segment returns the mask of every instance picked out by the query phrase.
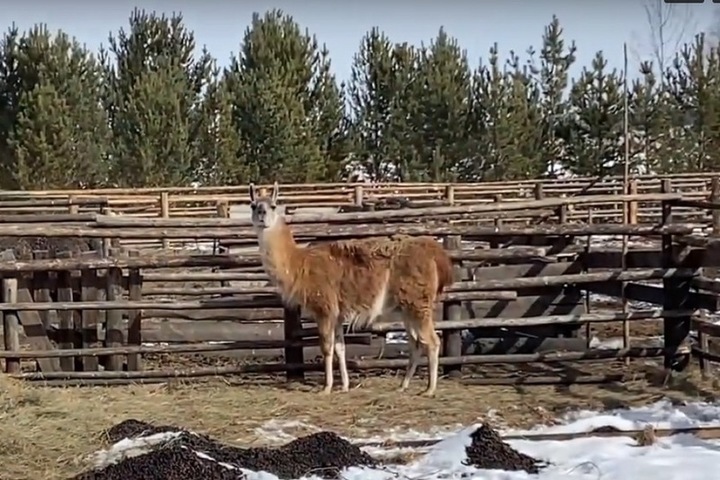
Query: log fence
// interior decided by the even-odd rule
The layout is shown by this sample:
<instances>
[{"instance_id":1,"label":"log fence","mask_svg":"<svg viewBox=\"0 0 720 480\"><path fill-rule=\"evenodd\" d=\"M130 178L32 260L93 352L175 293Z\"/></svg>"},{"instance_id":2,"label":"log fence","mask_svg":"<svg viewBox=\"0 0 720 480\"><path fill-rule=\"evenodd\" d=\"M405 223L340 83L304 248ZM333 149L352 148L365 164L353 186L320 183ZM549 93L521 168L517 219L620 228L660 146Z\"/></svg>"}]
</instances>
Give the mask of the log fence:
<instances>
[{"instance_id":1,"label":"log fence","mask_svg":"<svg viewBox=\"0 0 720 480\"><path fill-rule=\"evenodd\" d=\"M457 221L471 217L476 224L494 224L496 220L503 219L506 225L530 225L540 223L586 223L590 217L597 224L619 223L642 224L660 222L661 210L655 196L662 188L662 178L670 179L676 192L689 201L707 201L712 195L712 174L685 174L660 176L639 176L632 179L626 192L619 177L589 178L450 184L434 183L332 184L281 185L281 201L288 206L288 213L304 209L328 208L351 213L389 212L387 219L399 213L391 211L401 208L410 223L422 217L424 221ZM0 224L35 223L40 230L46 222L66 222L68 227L81 229L102 223L106 226L113 223L126 231L130 220L144 221L162 220L156 226L176 225L194 219L207 222L211 227L240 225L221 221L237 214L232 212L239 206L248 206L247 186L226 187L73 190L30 191L0 191ZM140 248L206 248L201 245L193 244L178 231L171 231L159 241L129 230L116 237L125 245ZM685 224L697 227L709 222L705 210L689 204L674 207L674 216ZM502 210L493 214L493 207L500 199L505 203L518 203L517 211ZM586 196L599 198L591 205L581 202L552 203L558 199L575 199ZM535 200L550 201L546 209L521 207ZM638 196L627 205L621 198L622 194ZM442 209L455 207L457 214L443 213ZM461 207L472 207L475 212L464 212ZM430 208L441 209L427 213Z\"/></svg>"},{"instance_id":2,"label":"log fence","mask_svg":"<svg viewBox=\"0 0 720 480\"><path fill-rule=\"evenodd\" d=\"M657 192L546 198L528 201L508 200L503 194L493 193L492 203L458 204L458 189L446 188L452 205L324 214L298 214L289 218L299 240L313 242L366 236L431 235L442 240L455 265L455 282L443 295L435 317L444 342L441 363L447 376L459 376L469 365L608 361L633 358L663 357L666 368L684 369L692 351L706 363L713 357L701 353L702 347L690 345L692 327L705 339L713 328L696 313L701 309L717 312L720 283L704 273L720 266L713 241L697 233L697 227L674 216L675 210L715 210L717 197L699 201L678 192L667 178ZM13 258L8 250L1 256L3 348L0 353L7 375L51 385L117 384L125 382L158 382L173 378L280 373L295 381L323 367L307 360L307 350L317 346L317 329L302 311L285 308L265 277L257 254L187 255L164 253L136 255L124 248L53 257L47 252L35 252L34 258ZM0 238L24 237L169 240L193 238L221 240L232 247L253 245L254 233L244 219L160 218L125 218L96 212L52 214L0 215ZM630 327L623 328L623 348L590 348L588 343L576 351L491 351L509 339L530 338L576 341L582 327L612 323L663 322L664 343L658 346L630 337ZM148 355L235 354L240 350L281 352L283 361L188 369L148 368ZM583 205L587 216L595 217L594 205L622 204L627 213L646 204L663 214L656 223L616 224L573 221L571 213ZM589 295L600 294L653 304L657 307L620 312L590 312ZM348 346L373 350L379 336L403 330L401 323L377 323L367 331L348 333ZM393 358L349 358L348 367L355 370L404 368L407 359ZM638 249L593 244L592 237L613 235L645 239ZM475 383L537 383L539 377L474 379ZM464 329L477 339L496 341L492 348L463 342ZM538 218L541 225L513 223L513 213ZM199 341L197 332L211 329L217 332ZM164 204L171 204L173 191L163 190ZM574 379L579 382L600 378L595 374Z\"/></svg>"},{"instance_id":3,"label":"log fence","mask_svg":"<svg viewBox=\"0 0 720 480\"><path fill-rule=\"evenodd\" d=\"M638 176L631 180L628 193L624 191L621 177L586 178L447 184L443 183L317 184L287 184L281 186L282 201L293 208L304 207L330 207L361 208L365 203L381 209L385 203L395 204L402 203L407 207L422 207L442 205L471 205L494 202L498 195L508 201L589 195L650 194L659 192L663 178L671 179L675 190L692 199L708 198L714 174L689 174ZM248 201L247 186L199 187L63 190L33 191L0 191L0 213L36 213L38 208L57 213L99 212L104 209L130 216L170 218L175 217L214 217L227 212L227 205L246 205ZM602 207L595 205L596 219L620 221L622 209L620 203L609 203ZM641 222L659 218L659 209L650 205L633 205L640 208L636 216ZM585 220L586 216L581 208L569 210L569 220Z\"/></svg>"}]
</instances>

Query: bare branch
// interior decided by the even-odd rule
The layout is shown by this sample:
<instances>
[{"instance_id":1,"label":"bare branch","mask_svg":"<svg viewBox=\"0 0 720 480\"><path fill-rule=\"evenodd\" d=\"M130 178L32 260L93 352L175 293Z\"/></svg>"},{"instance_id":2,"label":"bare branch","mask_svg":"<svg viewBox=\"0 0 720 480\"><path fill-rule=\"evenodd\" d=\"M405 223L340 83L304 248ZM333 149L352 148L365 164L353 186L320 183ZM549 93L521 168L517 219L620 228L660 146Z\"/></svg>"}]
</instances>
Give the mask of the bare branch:
<instances>
[{"instance_id":1,"label":"bare branch","mask_svg":"<svg viewBox=\"0 0 720 480\"><path fill-rule=\"evenodd\" d=\"M648 52L660 74L660 79L670 60L686 41L689 34L694 33L697 29L697 24L688 5L676 4L668 4L661 0L644 0L643 5L648 32Z\"/></svg>"}]
</instances>

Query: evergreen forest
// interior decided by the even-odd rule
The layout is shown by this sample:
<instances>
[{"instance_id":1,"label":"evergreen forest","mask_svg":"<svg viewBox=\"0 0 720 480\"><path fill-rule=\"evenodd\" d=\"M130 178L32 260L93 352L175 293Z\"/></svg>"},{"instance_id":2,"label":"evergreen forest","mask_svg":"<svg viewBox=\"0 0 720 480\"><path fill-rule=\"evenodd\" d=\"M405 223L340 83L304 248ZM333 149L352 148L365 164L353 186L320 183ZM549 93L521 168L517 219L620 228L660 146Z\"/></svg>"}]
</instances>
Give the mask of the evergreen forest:
<instances>
[{"instance_id":1,"label":"evergreen forest","mask_svg":"<svg viewBox=\"0 0 720 480\"><path fill-rule=\"evenodd\" d=\"M13 26L0 37L0 187L4 189L30 189L244 184L248 182L307 182L344 181L354 171L373 181L485 181L548 177L566 174L601 176L622 173L626 147L624 118L627 113L630 167L634 173L666 173L720 170L720 49L701 33L685 44L661 71L647 61L639 65L626 86L623 72L611 69L601 51L571 79L569 70L577 71L575 42L565 36L559 18L551 17L537 46L502 59L497 45L491 45L477 67L450 33L440 28L434 38L420 46L396 43L377 27L358 41L350 77L342 83L333 75L329 50L286 13L276 10L255 14L238 42L237 54L221 68L181 18L134 9L127 25L111 35L99 51L89 51L68 33L37 25L23 33Z\"/></svg>"}]
</instances>

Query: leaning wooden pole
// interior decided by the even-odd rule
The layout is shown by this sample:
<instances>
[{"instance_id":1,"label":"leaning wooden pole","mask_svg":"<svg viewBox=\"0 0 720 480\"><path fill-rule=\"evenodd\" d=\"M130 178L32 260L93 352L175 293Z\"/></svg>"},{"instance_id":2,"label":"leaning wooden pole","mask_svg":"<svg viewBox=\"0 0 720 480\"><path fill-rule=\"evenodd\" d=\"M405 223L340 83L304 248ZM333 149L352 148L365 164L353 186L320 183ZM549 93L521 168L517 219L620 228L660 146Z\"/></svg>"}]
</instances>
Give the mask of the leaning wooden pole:
<instances>
[{"instance_id":1,"label":"leaning wooden pole","mask_svg":"<svg viewBox=\"0 0 720 480\"><path fill-rule=\"evenodd\" d=\"M627 45L625 42L623 46L624 64L623 82L624 92L624 117L623 121L624 135L624 160L623 183L623 194L629 194L629 164L630 160L629 149L629 121L628 98L628 64ZM627 258L628 252L629 236L622 236L621 270L625 271L627 267ZM623 320L623 348L630 348L630 323ZM622 309L623 313L627 313L629 309L629 304L626 293L627 282L623 282L621 289ZM622 206L623 216L623 224L630 224L630 202L623 202ZM624 363L629 364L630 359L626 358Z\"/></svg>"}]
</instances>

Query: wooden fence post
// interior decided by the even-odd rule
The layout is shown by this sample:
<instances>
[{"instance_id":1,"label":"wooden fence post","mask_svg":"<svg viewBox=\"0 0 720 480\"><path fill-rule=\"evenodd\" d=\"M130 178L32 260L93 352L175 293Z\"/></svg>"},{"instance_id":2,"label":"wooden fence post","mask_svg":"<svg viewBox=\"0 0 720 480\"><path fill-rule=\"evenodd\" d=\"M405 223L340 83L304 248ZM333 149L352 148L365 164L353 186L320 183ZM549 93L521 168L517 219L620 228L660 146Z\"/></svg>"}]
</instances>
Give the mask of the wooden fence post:
<instances>
[{"instance_id":1,"label":"wooden fence post","mask_svg":"<svg viewBox=\"0 0 720 480\"><path fill-rule=\"evenodd\" d=\"M720 203L720 177L713 177L711 181L711 188L710 201L714 203ZM712 234L720 236L720 209L712 209Z\"/></svg>"},{"instance_id":2,"label":"wooden fence post","mask_svg":"<svg viewBox=\"0 0 720 480\"><path fill-rule=\"evenodd\" d=\"M629 218L628 219L630 224L634 225L638 224L638 202L634 200L628 203ZM638 184L637 179L634 178L630 180L628 188L629 188L628 194L633 195L638 195Z\"/></svg>"},{"instance_id":3,"label":"wooden fence post","mask_svg":"<svg viewBox=\"0 0 720 480\"><path fill-rule=\"evenodd\" d=\"M71 313L71 321L69 333L73 349L79 349L83 348L82 341L82 312L74 309ZM77 270L73 270L69 272L70 278L69 286L71 290L71 297L72 301L81 299L82 291L82 282L81 271ZM83 367L83 361L82 357L74 357L74 365L73 369L76 371L82 371ZM77 253L70 251L58 252L67 256L64 258L74 258ZM59 253L57 256L60 257Z\"/></svg>"},{"instance_id":4,"label":"wooden fence post","mask_svg":"<svg viewBox=\"0 0 720 480\"><path fill-rule=\"evenodd\" d=\"M566 203L566 205L563 205L559 206L557 211L558 213L558 220L560 225L565 225L568 221L568 213L569 207Z\"/></svg>"},{"instance_id":5,"label":"wooden fence post","mask_svg":"<svg viewBox=\"0 0 720 480\"><path fill-rule=\"evenodd\" d=\"M105 345L107 347L121 347L123 342L122 325L122 310L107 310ZM116 301L121 299L122 279L122 270L119 268L109 268L107 272L107 301ZM107 366L107 370L116 371L122 370L122 357L119 355L112 355L108 357Z\"/></svg>"},{"instance_id":6,"label":"wooden fence post","mask_svg":"<svg viewBox=\"0 0 720 480\"><path fill-rule=\"evenodd\" d=\"M98 310L82 310L81 315L81 329L82 349L91 348L97 340L98 328ZM81 271L81 301L93 302L98 300L98 279L96 270L85 269ZM80 358L83 371L94 371L98 370L98 358L94 356L86 356Z\"/></svg>"},{"instance_id":7,"label":"wooden fence post","mask_svg":"<svg viewBox=\"0 0 720 480\"><path fill-rule=\"evenodd\" d=\"M140 346L142 343L141 321L142 315L141 310L129 310L127 341L128 345ZM129 301L142 301L142 277L140 269L134 268L129 270L128 282ZM143 369L141 354L134 353L127 356L127 365L129 371L138 371Z\"/></svg>"},{"instance_id":8,"label":"wooden fence post","mask_svg":"<svg viewBox=\"0 0 720 480\"><path fill-rule=\"evenodd\" d=\"M79 205L75 203L76 199L76 195L69 195L68 198L68 212L71 214L78 214L79 212Z\"/></svg>"},{"instance_id":9,"label":"wooden fence post","mask_svg":"<svg viewBox=\"0 0 720 480\"><path fill-rule=\"evenodd\" d=\"M539 181L535 183L534 188L534 196L535 200L541 200L545 198L543 183Z\"/></svg>"},{"instance_id":10,"label":"wooden fence post","mask_svg":"<svg viewBox=\"0 0 720 480\"><path fill-rule=\"evenodd\" d=\"M58 312L59 325L58 334L58 349L74 349L74 318L77 312L70 310L62 310ZM58 302L73 302L73 286L72 273L67 270L57 272L57 298ZM76 361L75 357L60 357L60 367L62 371L74 371ZM67 252L59 252L55 258L69 258L70 254Z\"/></svg>"},{"instance_id":11,"label":"wooden fence post","mask_svg":"<svg viewBox=\"0 0 720 480\"><path fill-rule=\"evenodd\" d=\"M690 316L685 317L665 318L663 322L664 345L667 350L664 356L664 368L680 371L686 367L687 355L678 355L677 351L688 339L690 334L691 320ZM690 301L691 278L676 278L670 277L663 279L664 298L663 309L669 311L693 308ZM680 267L679 263L673 252L673 234L662 234L662 258L663 268L667 269ZM661 225L667 226L673 223L672 214L672 202L663 200L661 210ZM672 193L671 180L663 179L661 185L661 193Z\"/></svg>"},{"instance_id":12,"label":"wooden fence post","mask_svg":"<svg viewBox=\"0 0 720 480\"><path fill-rule=\"evenodd\" d=\"M502 216L494 217L494 225L496 229L501 229L503 225L503 221ZM489 246L492 250L500 247L500 243L494 236L489 242ZM494 197L494 203L502 203L502 195L497 193Z\"/></svg>"},{"instance_id":13,"label":"wooden fence post","mask_svg":"<svg viewBox=\"0 0 720 480\"><path fill-rule=\"evenodd\" d=\"M50 293L50 272L42 271L32 272L32 287L34 300L38 302L48 302L52 301ZM37 312L39 315L46 330L48 331L57 318L56 311L49 310ZM33 258L36 260L49 259L49 251L45 250L43 251L33 251Z\"/></svg>"},{"instance_id":14,"label":"wooden fence post","mask_svg":"<svg viewBox=\"0 0 720 480\"><path fill-rule=\"evenodd\" d=\"M442 340L442 357L458 357L462 356L462 339L461 330L444 330ZM456 321L461 320L462 310L462 303L458 301L446 302L443 303L443 320L448 321ZM451 250L461 250L461 236L449 236L444 238L443 242L446 249ZM460 377L462 373L461 365L447 365L443 367L444 374L452 378ZM455 281L461 280L461 270L458 265L454 265L453 270L453 276Z\"/></svg>"},{"instance_id":15,"label":"wooden fence post","mask_svg":"<svg viewBox=\"0 0 720 480\"><path fill-rule=\"evenodd\" d=\"M109 237L104 237L102 240L102 248L100 253L103 257L107 257L114 253L112 252L113 246L113 239ZM103 214L109 216L114 215L109 206L105 206L102 210Z\"/></svg>"},{"instance_id":16,"label":"wooden fence post","mask_svg":"<svg viewBox=\"0 0 720 480\"><path fill-rule=\"evenodd\" d=\"M354 205L358 207L362 207L364 202L364 190L362 185L356 185L354 188L354 194L353 201Z\"/></svg>"},{"instance_id":17,"label":"wooden fence post","mask_svg":"<svg viewBox=\"0 0 720 480\"><path fill-rule=\"evenodd\" d=\"M229 206L227 202L225 201L221 201L216 203L216 207L217 217L220 218L229 218Z\"/></svg>"},{"instance_id":18,"label":"wooden fence post","mask_svg":"<svg viewBox=\"0 0 720 480\"><path fill-rule=\"evenodd\" d=\"M710 236L715 238L720 237L720 209L711 209L711 229ZM720 203L720 177L713 177L711 180L711 191L709 201L713 203ZM716 267L702 267L703 275L710 278L717 278L720 273L720 269Z\"/></svg>"},{"instance_id":19,"label":"wooden fence post","mask_svg":"<svg viewBox=\"0 0 720 480\"><path fill-rule=\"evenodd\" d=\"M17 313L13 311L4 312L3 321L3 329L4 349L7 351L20 351L20 323ZM15 278L7 278L2 280L3 290L3 301L6 303L17 303L17 290L18 280ZM19 373L21 370L21 364L20 359L14 358L6 358L6 364L5 371L10 374Z\"/></svg>"},{"instance_id":20,"label":"wooden fence post","mask_svg":"<svg viewBox=\"0 0 720 480\"><path fill-rule=\"evenodd\" d=\"M166 190L160 193L160 217L164 219L170 218L170 213L169 194ZM163 249L168 249L170 245L169 240L163 237L162 243Z\"/></svg>"},{"instance_id":21,"label":"wooden fence post","mask_svg":"<svg viewBox=\"0 0 720 480\"><path fill-rule=\"evenodd\" d=\"M302 329L301 311L299 307L290 308L285 306L284 311L284 336L285 340L293 340L297 339L295 333ZM304 364L304 352L302 346L286 346L284 350L285 363L290 364ZM303 381L305 377L303 369L297 369L289 368L286 372L286 381Z\"/></svg>"},{"instance_id":22,"label":"wooden fence post","mask_svg":"<svg viewBox=\"0 0 720 480\"><path fill-rule=\"evenodd\" d=\"M583 297L584 313L587 314L591 313L591 294L589 289L586 289ZM592 331L592 323L586 323L585 328L586 348L591 349ZM588 235L585 242L584 253L586 259L590 254L592 247L592 235ZM593 212L591 208L588 208L587 213L587 225L593 225ZM583 261L583 273L588 273L589 271L587 266L587 262Z\"/></svg>"},{"instance_id":23,"label":"wooden fence post","mask_svg":"<svg viewBox=\"0 0 720 480\"><path fill-rule=\"evenodd\" d=\"M455 204L455 192L454 185L450 184L446 185L444 193L445 200L449 206L454 206Z\"/></svg>"}]
</instances>

